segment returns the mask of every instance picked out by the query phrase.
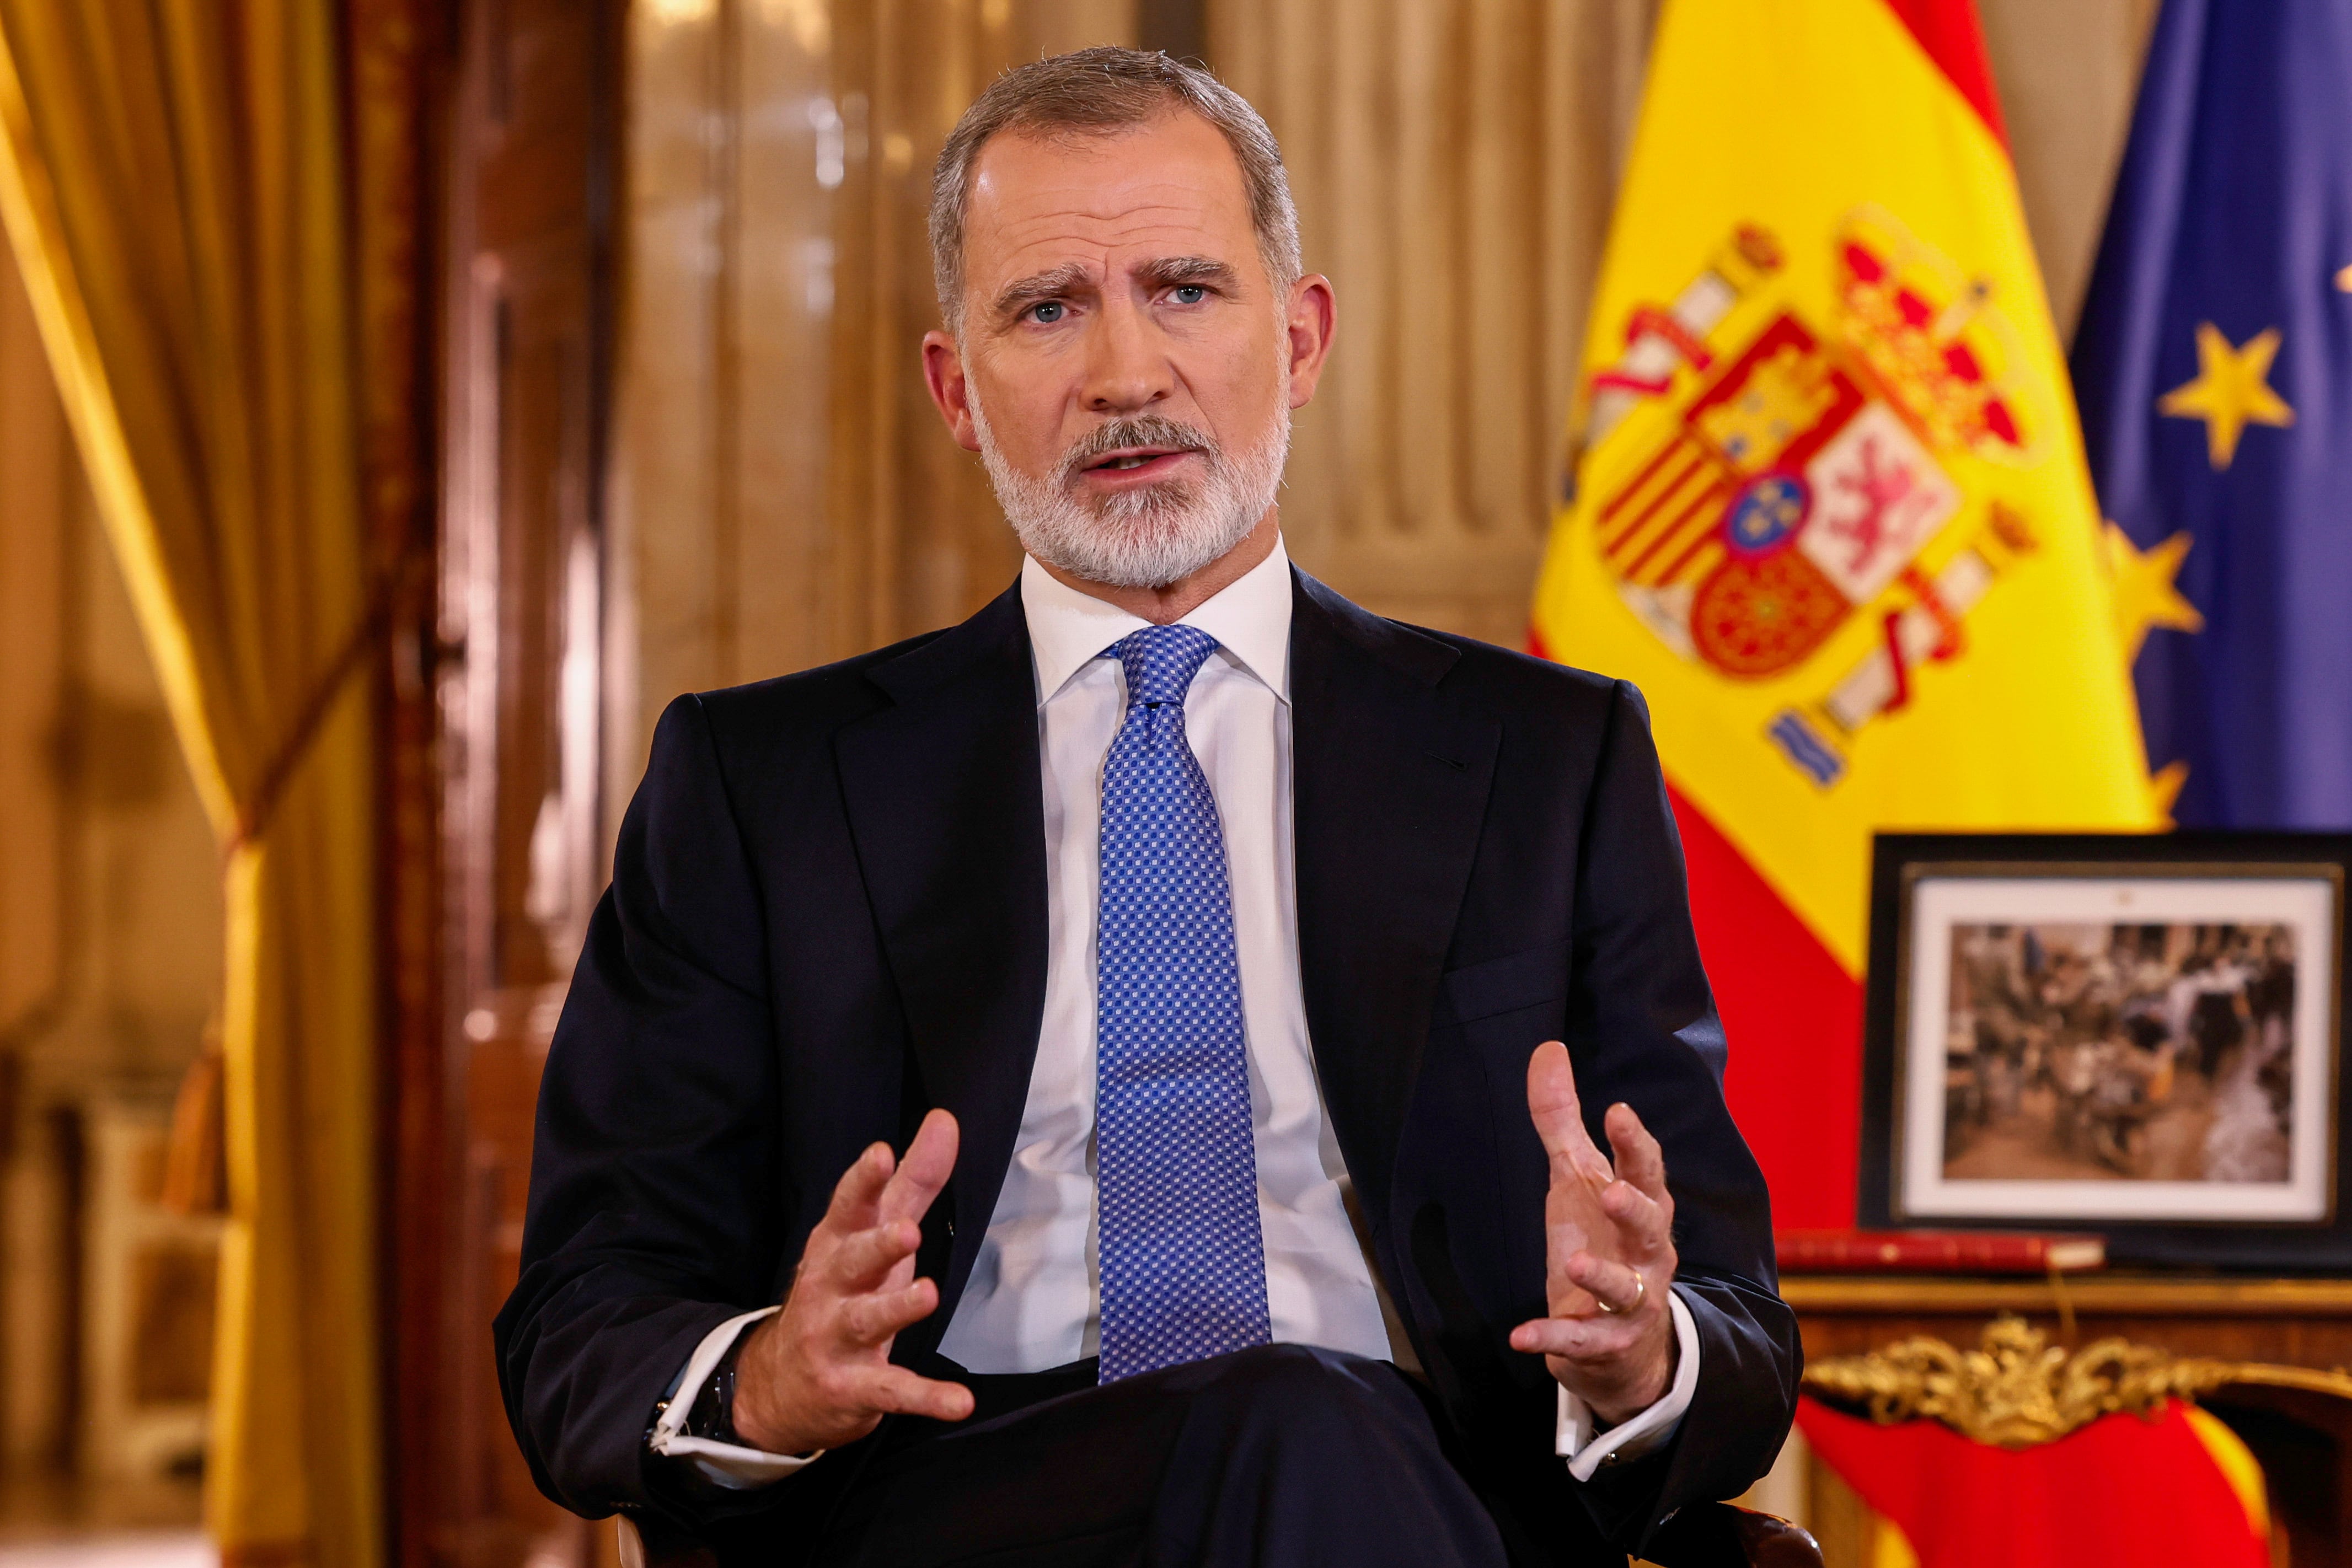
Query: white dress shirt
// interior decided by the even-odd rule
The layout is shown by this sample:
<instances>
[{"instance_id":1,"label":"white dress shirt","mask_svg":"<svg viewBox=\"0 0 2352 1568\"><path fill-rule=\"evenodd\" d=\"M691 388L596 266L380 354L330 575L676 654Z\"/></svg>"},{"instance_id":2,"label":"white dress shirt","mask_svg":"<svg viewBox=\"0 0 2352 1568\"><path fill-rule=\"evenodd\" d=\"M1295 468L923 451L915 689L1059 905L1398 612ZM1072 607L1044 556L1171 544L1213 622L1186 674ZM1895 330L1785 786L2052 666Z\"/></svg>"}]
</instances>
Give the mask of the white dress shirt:
<instances>
[{"instance_id":1,"label":"white dress shirt","mask_svg":"<svg viewBox=\"0 0 2352 1568\"><path fill-rule=\"evenodd\" d=\"M1105 651L1148 622L1057 581L1031 561L1021 578L1039 698L1050 944L1043 1024L1014 1154L940 1354L978 1374L1039 1372L1097 1354L1099 1319L1095 1139L1097 1082L1097 944L1101 781L1108 752L1127 714L1125 668ZM1299 976L1292 829L1287 666L1292 590L1286 554L1278 546L1269 559L1181 620L1217 640L1185 695L1185 734L1215 797L1227 861L1244 1022L1271 1337L1385 1359L1391 1352L1370 1273L1344 1204L1342 1163L1317 1086Z\"/></svg>"},{"instance_id":2,"label":"white dress shirt","mask_svg":"<svg viewBox=\"0 0 2352 1568\"><path fill-rule=\"evenodd\" d=\"M1286 552L1278 538L1268 559L1181 620L1217 639L1185 695L1185 733L1216 800L1227 861L1244 1020L1271 1338L1412 1364L1409 1345L1391 1345L1373 1271L1347 1211L1347 1176L1318 1083L1304 1009L1297 932L1288 658L1293 591ZM1037 690L1048 895L1048 967L1041 1032L1013 1159L940 1353L974 1374L1038 1373L1097 1354L1100 1314L1095 1149L1098 839L1102 768L1126 712L1125 669L1107 650L1148 622L1057 581L1031 559L1020 579ZM1688 1405L1697 1375L1698 1343L1686 1306L1675 1295L1669 1301L1681 1351L1675 1385L1657 1405L1595 1438L1583 1404L1562 1389L1557 1448L1580 1479L1612 1457L1631 1458L1664 1443ZM694 1457L713 1478L738 1485L762 1485L807 1462L678 1435L693 1394L754 1312L719 1326L697 1349L652 1437L656 1451Z\"/></svg>"}]
</instances>

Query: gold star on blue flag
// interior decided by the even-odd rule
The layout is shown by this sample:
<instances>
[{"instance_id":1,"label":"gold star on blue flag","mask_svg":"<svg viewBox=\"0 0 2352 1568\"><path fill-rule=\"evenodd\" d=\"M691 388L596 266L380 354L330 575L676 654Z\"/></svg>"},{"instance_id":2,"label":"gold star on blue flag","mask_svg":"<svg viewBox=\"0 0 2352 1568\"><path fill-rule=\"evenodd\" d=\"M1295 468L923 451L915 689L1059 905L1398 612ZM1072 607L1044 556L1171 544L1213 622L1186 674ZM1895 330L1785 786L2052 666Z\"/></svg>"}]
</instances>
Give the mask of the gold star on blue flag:
<instances>
[{"instance_id":1,"label":"gold star on blue flag","mask_svg":"<svg viewBox=\"0 0 2352 1568\"><path fill-rule=\"evenodd\" d=\"M2277 328L2268 329L2237 348L2210 322L2204 322L2197 329L2198 377L2166 394L2157 404L2160 414L2205 421L2210 465L2219 470L2230 466L2245 425L2250 423L2282 427L2292 425L2294 413L2265 382L2281 340Z\"/></svg>"}]
</instances>

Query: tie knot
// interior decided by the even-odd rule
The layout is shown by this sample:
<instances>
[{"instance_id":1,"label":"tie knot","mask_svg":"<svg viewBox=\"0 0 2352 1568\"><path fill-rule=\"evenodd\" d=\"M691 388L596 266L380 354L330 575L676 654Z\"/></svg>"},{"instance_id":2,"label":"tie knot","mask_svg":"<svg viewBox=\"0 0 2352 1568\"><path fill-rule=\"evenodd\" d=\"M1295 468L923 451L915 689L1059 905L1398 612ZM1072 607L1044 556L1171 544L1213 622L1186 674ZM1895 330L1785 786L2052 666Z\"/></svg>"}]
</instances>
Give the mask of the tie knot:
<instances>
[{"instance_id":1,"label":"tie knot","mask_svg":"<svg viewBox=\"0 0 2352 1568\"><path fill-rule=\"evenodd\" d=\"M1180 624L1146 627L1131 633L1105 652L1120 659L1126 673L1129 706L1143 704L1181 704L1193 676L1218 644L1213 637L1199 629Z\"/></svg>"}]
</instances>

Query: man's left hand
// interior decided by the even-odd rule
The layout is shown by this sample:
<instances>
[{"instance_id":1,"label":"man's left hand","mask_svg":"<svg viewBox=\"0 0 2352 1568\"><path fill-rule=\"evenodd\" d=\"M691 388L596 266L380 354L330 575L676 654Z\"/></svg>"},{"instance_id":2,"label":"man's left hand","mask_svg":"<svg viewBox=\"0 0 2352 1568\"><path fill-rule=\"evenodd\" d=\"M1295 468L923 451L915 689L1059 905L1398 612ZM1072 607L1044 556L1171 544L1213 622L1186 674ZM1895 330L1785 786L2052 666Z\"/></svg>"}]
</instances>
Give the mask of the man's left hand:
<instances>
[{"instance_id":1,"label":"man's left hand","mask_svg":"<svg viewBox=\"0 0 2352 1568\"><path fill-rule=\"evenodd\" d=\"M1678 1346L1667 1300L1678 1261L1670 1232L1674 1208L1660 1146L1628 1104L1617 1103L1607 1112L1603 1125L1618 1159L1614 1167L1595 1145L1585 1127L1568 1051L1561 1042L1547 1041L1535 1051L1528 1068L1528 1102L1534 1124L1549 1157L1549 1187L1546 1208L1548 1317L1521 1324L1510 1335L1513 1349L1545 1355L1553 1376L1588 1406L1602 1427L1618 1425L1662 1398L1671 1385Z\"/></svg>"}]
</instances>

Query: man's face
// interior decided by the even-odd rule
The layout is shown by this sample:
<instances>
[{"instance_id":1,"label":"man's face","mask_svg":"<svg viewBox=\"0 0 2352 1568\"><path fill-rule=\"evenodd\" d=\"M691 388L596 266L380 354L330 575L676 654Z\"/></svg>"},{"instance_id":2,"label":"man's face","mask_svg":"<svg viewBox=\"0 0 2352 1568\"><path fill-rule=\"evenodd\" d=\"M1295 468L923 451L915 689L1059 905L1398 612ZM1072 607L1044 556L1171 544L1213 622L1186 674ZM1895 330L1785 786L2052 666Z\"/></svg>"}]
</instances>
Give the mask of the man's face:
<instances>
[{"instance_id":1,"label":"man's face","mask_svg":"<svg viewBox=\"0 0 2352 1568\"><path fill-rule=\"evenodd\" d=\"M1116 136L1052 139L1005 133L988 141L976 162L965 221L965 312L960 341L936 332L925 343L927 379L959 443L982 453L1009 517L1030 553L1082 579L1123 587L1164 587L1223 556L1271 511L1287 447L1289 411L1310 397L1330 332L1330 292L1323 278L1307 277L1278 295L1261 258L1241 168L1220 131L1195 115L1176 112Z\"/></svg>"}]
</instances>

